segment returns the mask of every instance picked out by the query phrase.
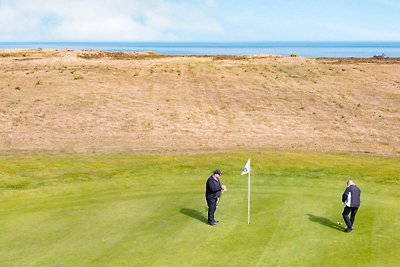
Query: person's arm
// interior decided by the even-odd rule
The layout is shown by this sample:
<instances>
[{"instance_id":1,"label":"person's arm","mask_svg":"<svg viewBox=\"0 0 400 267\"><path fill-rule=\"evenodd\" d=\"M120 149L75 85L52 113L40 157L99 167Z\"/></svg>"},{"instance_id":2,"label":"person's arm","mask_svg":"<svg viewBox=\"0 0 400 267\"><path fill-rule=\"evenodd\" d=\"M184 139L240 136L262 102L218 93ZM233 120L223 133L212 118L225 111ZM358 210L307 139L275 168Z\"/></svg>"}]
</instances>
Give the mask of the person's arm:
<instances>
[{"instance_id":1,"label":"person's arm","mask_svg":"<svg viewBox=\"0 0 400 267\"><path fill-rule=\"evenodd\" d=\"M217 192L222 190L223 188L220 186L218 182L213 179L209 179L208 184L209 182L209 187L212 192Z\"/></svg>"},{"instance_id":2,"label":"person's arm","mask_svg":"<svg viewBox=\"0 0 400 267\"><path fill-rule=\"evenodd\" d=\"M342 196L342 203L346 203L348 197L349 191L350 193L350 188L348 187L347 186Z\"/></svg>"}]
</instances>

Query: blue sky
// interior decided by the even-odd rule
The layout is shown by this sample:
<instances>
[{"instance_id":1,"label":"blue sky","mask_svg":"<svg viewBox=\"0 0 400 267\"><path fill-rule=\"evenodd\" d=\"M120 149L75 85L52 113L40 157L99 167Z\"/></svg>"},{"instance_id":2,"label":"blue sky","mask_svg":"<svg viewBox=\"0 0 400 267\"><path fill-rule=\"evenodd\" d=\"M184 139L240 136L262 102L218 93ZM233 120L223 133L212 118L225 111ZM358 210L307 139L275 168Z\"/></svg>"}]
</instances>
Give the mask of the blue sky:
<instances>
[{"instance_id":1,"label":"blue sky","mask_svg":"<svg viewBox=\"0 0 400 267\"><path fill-rule=\"evenodd\" d=\"M232 1L224 0L198 0L194 1L172 0L11 0L0 0L0 41L165 41L219 41L223 42L238 41L400 41L400 1L388 0L265 0Z\"/></svg>"}]
</instances>

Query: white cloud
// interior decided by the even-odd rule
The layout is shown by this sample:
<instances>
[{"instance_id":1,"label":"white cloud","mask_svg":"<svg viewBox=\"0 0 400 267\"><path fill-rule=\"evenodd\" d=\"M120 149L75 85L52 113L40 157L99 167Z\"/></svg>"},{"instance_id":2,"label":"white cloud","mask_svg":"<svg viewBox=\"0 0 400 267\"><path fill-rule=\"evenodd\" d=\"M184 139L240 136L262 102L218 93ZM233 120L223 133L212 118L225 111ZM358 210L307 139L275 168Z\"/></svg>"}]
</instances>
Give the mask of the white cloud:
<instances>
[{"instance_id":1,"label":"white cloud","mask_svg":"<svg viewBox=\"0 0 400 267\"><path fill-rule=\"evenodd\" d=\"M178 0L0 0L0 41L213 41L217 40L222 41L314 40L399 40L398 33L399 24L398 11L400 4L393 0L356 0L351 3L347 0L325 1L316 2L311 0L305 2L315 5L306 5L300 1L260 1L194 0L190 1Z\"/></svg>"},{"instance_id":2,"label":"white cloud","mask_svg":"<svg viewBox=\"0 0 400 267\"><path fill-rule=\"evenodd\" d=\"M136 0L72 0L68 1L52 0L0 0L0 41L126 41L146 41L169 40L184 41L186 37L221 32L222 28L214 19L207 16L207 8L213 3L208 0L194 4L176 3L171 1L153 0L144 1Z\"/></svg>"}]
</instances>

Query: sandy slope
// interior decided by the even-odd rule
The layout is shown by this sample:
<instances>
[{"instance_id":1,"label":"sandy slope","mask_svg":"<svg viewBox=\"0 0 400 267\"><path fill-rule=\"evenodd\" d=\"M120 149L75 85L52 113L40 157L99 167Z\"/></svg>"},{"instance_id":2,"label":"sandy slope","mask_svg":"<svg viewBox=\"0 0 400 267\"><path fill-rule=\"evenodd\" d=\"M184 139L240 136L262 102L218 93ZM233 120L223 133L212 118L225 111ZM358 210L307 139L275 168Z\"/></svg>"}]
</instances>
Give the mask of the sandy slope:
<instances>
[{"instance_id":1,"label":"sandy slope","mask_svg":"<svg viewBox=\"0 0 400 267\"><path fill-rule=\"evenodd\" d=\"M101 151L175 152L275 148L332 151L349 151L400 156L400 60L355 60L311 59L276 57L170 57L121 53L105 53L70 51L32 51L0 51L0 151L43 150L74 152Z\"/></svg>"}]
</instances>

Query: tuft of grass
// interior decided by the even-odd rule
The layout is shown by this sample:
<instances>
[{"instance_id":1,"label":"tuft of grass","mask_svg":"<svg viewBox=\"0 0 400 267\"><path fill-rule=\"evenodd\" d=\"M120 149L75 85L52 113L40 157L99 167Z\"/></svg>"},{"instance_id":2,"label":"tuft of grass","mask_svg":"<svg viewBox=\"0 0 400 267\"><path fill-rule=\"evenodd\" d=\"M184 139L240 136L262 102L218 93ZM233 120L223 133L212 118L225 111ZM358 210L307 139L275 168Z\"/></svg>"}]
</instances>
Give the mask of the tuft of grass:
<instances>
[{"instance_id":1,"label":"tuft of grass","mask_svg":"<svg viewBox=\"0 0 400 267\"><path fill-rule=\"evenodd\" d=\"M43 84L41 80L39 79L35 84L35 86L39 86Z\"/></svg>"}]
</instances>

